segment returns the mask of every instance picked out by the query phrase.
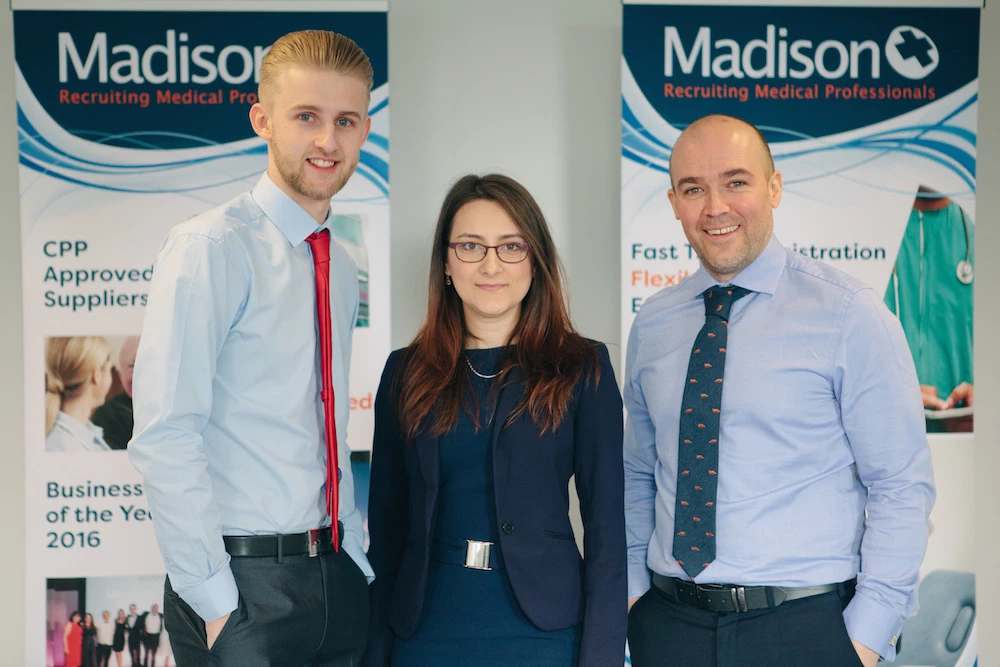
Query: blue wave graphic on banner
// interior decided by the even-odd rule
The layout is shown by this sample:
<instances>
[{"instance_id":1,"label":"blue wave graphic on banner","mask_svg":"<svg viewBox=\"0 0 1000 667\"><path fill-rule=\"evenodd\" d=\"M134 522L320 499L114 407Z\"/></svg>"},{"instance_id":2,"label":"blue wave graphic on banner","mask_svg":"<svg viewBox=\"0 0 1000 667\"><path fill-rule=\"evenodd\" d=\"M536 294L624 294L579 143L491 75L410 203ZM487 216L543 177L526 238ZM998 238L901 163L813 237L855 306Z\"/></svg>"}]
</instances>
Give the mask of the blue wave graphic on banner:
<instances>
[{"instance_id":1,"label":"blue wave graphic on banner","mask_svg":"<svg viewBox=\"0 0 1000 667\"><path fill-rule=\"evenodd\" d=\"M668 172L669 159L672 147L658 140L652 133L645 129L630 108L627 101L623 95L622 102L622 155L627 158L642 165L666 173Z\"/></svg>"},{"instance_id":2,"label":"blue wave graphic on banner","mask_svg":"<svg viewBox=\"0 0 1000 667\"><path fill-rule=\"evenodd\" d=\"M133 132L118 134L96 134L91 137L74 136L59 127L38 103L18 72L18 93L17 116L20 164L34 172L77 185L108 191L132 193L173 193L197 191L257 178L262 170L260 158L268 153L266 143L258 137L222 144L204 137L184 135L186 142L201 144L200 148L168 149L163 146L176 144L177 133L158 131ZM373 129L361 151L357 173L377 189L381 196L365 198L367 202L387 199L389 194L389 138ZM389 99L387 85L373 92L370 114L374 126L389 126L380 116L388 113ZM164 188L162 183L172 183L174 187ZM24 191L30 190L31 184L26 183Z\"/></svg>"},{"instance_id":3,"label":"blue wave graphic on banner","mask_svg":"<svg viewBox=\"0 0 1000 667\"><path fill-rule=\"evenodd\" d=\"M943 166L961 179L968 189L958 194L974 193L976 173L976 133L962 125L961 114L976 105L979 96L973 86L959 91L930 105L937 113L919 118L922 122L900 119L830 137L817 137L775 126L760 126L761 130L771 135L791 138L772 146L776 159L800 158L838 151L849 151L853 159L825 169L818 169L796 179L786 179L786 184L802 183L837 174L843 176L852 169L893 153L918 156ZM674 141L682 128L675 128L657 114L638 88L627 65L623 63L623 86L621 128L622 136L622 156L625 160L664 174L669 173L669 161ZM867 183L873 190L896 191L875 183ZM934 121L932 116L939 114L940 118Z\"/></svg>"},{"instance_id":4,"label":"blue wave graphic on banner","mask_svg":"<svg viewBox=\"0 0 1000 667\"><path fill-rule=\"evenodd\" d=\"M802 157L814 154L846 149L859 149L876 152L872 159L887 153L896 152L918 155L947 167L966 183L971 193L975 191L976 156L973 152L946 140L952 138L976 147L976 135L961 127L948 124L951 119L961 111L977 102L978 94L973 94L951 114L933 125L909 125L833 143L823 143L801 150L783 154L779 157ZM669 160L672 147L659 141L640 125L623 96L622 125L622 157L653 170L669 173ZM870 160L866 159L841 166L836 169L813 174L803 179L788 179L787 183L803 182L850 170ZM820 138L803 136L778 127L762 126L762 131L779 132L821 142Z\"/></svg>"}]
</instances>

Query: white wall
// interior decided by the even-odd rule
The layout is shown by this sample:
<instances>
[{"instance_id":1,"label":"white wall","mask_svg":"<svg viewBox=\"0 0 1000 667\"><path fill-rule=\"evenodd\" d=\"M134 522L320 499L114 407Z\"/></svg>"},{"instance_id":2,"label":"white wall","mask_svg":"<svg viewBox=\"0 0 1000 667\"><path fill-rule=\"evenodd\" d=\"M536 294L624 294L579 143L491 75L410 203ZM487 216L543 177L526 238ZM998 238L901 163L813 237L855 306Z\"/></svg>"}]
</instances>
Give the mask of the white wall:
<instances>
[{"instance_id":1,"label":"white wall","mask_svg":"<svg viewBox=\"0 0 1000 667\"><path fill-rule=\"evenodd\" d=\"M390 0L389 38L392 114L393 346L404 345L416 330L423 312L430 236L441 200L450 182L465 172L503 171L521 180L538 199L550 221L567 268L576 322L583 333L617 346L619 342L619 86L621 9L617 0ZM21 305L15 108L12 92L0 97L0 361L0 423L8 424L2 445L8 453L0 470L0 627L1 664L23 665L23 636L24 486ZM977 383L979 406L1000 406L1000 379L989 373L1000 367L990 325L1000 325L1000 301L984 287L1000 280L989 258L1000 249L1000 232L988 212L1000 209L1000 173L1000 71L986 65L981 78L979 177L977 272ZM1000 573L994 565L1000 544L1000 488L993 473L1000 469L1000 415L981 407L977 414L976 515L981 665L1000 664L1000 635L983 630L1000 628ZM14 91L10 11L0 8L0 90ZM990 6L983 12L983 63L1000 63L1000 6ZM78 1L75 6L108 6L106 2Z\"/></svg>"},{"instance_id":2,"label":"white wall","mask_svg":"<svg viewBox=\"0 0 1000 667\"><path fill-rule=\"evenodd\" d=\"M389 44L392 117L392 282L394 347L407 344L424 315L431 237L440 204L451 182L467 172L501 171L518 179L535 195L547 217L566 266L576 322L584 335L618 343L619 197L621 10L617 0L507 0L500 2L457 0L405 0L390 3Z\"/></svg>"},{"instance_id":3,"label":"white wall","mask_svg":"<svg viewBox=\"0 0 1000 667\"><path fill-rule=\"evenodd\" d=\"M3 7L0 11L0 89L6 93L0 97L0 322L0 379L0 423L5 424L0 447L5 454L0 471L0 530L6 537L0 540L0 598L7 601L0 609L0 643L7 655L1 660L12 666L24 664L23 582L24 560L24 452L23 395L20 235L18 212L16 108L14 98L14 76L11 11Z\"/></svg>"},{"instance_id":4,"label":"white wall","mask_svg":"<svg viewBox=\"0 0 1000 667\"><path fill-rule=\"evenodd\" d=\"M1000 486L997 482L997 473L1000 469L1000 379L1000 348L995 344L1000 326L1000 300L991 286L1000 284L1000 268L993 254L1000 256L1000 228L996 213L1000 208L1000 71L1000 4L994 1L984 8L981 35L981 64L977 180L977 219L984 222L977 226L977 289L975 297L975 371L978 408L976 415L975 487L977 602L979 617L980 666L1000 665L1000 569L997 565L1000 548Z\"/></svg>"}]
</instances>

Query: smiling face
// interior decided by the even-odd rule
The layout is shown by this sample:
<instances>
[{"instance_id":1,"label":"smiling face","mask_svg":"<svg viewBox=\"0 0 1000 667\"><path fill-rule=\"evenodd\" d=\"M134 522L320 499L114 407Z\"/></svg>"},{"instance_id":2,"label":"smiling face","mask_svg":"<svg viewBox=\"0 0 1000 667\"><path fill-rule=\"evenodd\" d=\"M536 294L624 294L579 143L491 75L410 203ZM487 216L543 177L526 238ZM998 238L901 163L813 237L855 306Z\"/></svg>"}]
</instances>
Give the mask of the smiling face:
<instances>
[{"instance_id":1,"label":"smiling face","mask_svg":"<svg viewBox=\"0 0 1000 667\"><path fill-rule=\"evenodd\" d=\"M668 195L676 217L681 223L687 238L708 272L720 282L728 282L757 258L768 244L773 230L773 210L780 203L782 182L780 173L773 171L765 146L753 128L735 119L713 117L695 122L680 135L671 157L671 177L673 186Z\"/></svg>"},{"instance_id":2,"label":"smiling face","mask_svg":"<svg viewBox=\"0 0 1000 667\"><path fill-rule=\"evenodd\" d=\"M281 71L264 101L254 104L249 114L254 131L268 143L269 166L268 175L277 186L321 223L326 217L330 198L342 189L357 167L361 148L367 137L371 122L367 112L369 93L366 83L357 77L332 71L292 66Z\"/></svg>"},{"instance_id":3,"label":"smiling face","mask_svg":"<svg viewBox=\"0 0 1000 667\"><path fill-rule=\"evenodd\" d=\"M506 332L499 336L504 340L517 324L521 305L531 285L533 269L531 253L520 263L501 262L495 250L488 250L485 258L475 263L463 262L457 258L455 250L448 249L444 273L451 278L455 290L462 302L466 324L473 334L479 331ZM493 246L510 243L526 243L526 238L514 221L501 205L491 200L480 199L468 202L458 209L453 219L449 242L465 242Z\"/></svg>"}]
</instances>

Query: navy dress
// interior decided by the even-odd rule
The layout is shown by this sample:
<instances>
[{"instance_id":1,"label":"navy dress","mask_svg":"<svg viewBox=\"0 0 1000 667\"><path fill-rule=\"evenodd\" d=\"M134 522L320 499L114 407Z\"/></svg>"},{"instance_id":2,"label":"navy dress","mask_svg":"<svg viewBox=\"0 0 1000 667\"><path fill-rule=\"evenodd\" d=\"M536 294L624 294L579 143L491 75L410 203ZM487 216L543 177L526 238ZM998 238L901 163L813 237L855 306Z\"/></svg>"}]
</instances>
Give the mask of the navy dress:
<instances>
[{"instance_id":1,"label":"navy dress","mask_svg":"<svg viewBox=\"0 0 1000 667\"><path fill-rule=\"evenodd\" d=\"M490 571L471 569L432 557L424 606L417 630L410 639L394 639L391 662L395 667L500 666L548 667L577 665L580 626L549 632L537 629L520 609L502 564L497 532L491 444L492 425L490 417L496 403L489 390L495 380L473 376L472 380L482 428L477 432L471 419L461 410L452 432L438 439L440 479L433 553L462 552L468 539L493 542L493 559L501 561ZM467 350L469 361L476 370L485 375L494 374L503 347L481 350Z\"/></svg>"}]
</instances>

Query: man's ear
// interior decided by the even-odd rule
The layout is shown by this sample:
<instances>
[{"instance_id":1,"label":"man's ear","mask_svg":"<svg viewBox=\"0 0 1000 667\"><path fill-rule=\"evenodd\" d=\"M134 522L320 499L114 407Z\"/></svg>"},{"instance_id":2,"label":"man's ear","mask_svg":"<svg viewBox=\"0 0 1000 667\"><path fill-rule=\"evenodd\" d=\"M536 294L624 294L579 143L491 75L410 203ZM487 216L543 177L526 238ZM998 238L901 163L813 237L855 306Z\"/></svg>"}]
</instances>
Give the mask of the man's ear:
<instances>
[{"instance_id":1,"label":"man's ear","mask_svg":"<svg viewBox=\"0 0 1000 667\"><path fill-rule=\"evenodd\" d=\"M781 173L775 170L768 182L769 194L772 208L777 208L781 200L783 183Z\"/></svg>"},{"instance_id":2,"label":"man's ear","mask_svg":"<svg viewBox=\"0 0 1000 667\"><path fill-rule=\"evenodd\" d=\"M266 141L271 141L271 133L268 113L265 107L260 101L251 106L249 114L250 123L255 133Z\"/></svg>"},{"instance_id":3,"label":"man's ear","mask_svg":"<svg viewBox=\"0 0 1000 667\"><path fill-rule=\"evenodd\" d=\"M675 199L675 192L672 187L666 192L675 216L675 219L679 220L680 216L677 210Z\"/></svg>"}]
</instances>

